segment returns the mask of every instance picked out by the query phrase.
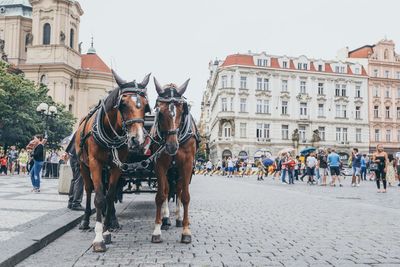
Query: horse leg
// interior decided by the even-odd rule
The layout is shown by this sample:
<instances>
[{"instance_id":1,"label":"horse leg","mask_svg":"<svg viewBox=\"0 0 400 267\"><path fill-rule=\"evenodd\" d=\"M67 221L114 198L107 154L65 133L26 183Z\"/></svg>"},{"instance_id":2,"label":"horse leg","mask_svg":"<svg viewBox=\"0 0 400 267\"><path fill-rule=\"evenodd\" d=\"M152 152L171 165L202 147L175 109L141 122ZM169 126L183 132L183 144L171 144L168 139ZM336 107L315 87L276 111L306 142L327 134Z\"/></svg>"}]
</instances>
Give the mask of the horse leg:
<instances>
[{"instance_id":1,"label":"horse leg","mask_svg":"<svg viewBox=\"0 0 400 267\"><path fill-rule=\"evenodd\" d=\"M178 184L177 182L176 199L176 208L175 212L176 222L176 227L183 227L183 219L181 209L182 211L182 179L179 179Z\"/></svg>"},{"instance_id":2,"label":"horse leg","mask_svg":"<svg viewBox=\"0 0 400 267\"><path fill-rule=\"evenodd\" d=\"M171 225L170 216L170 214L168 204L168 196L164 202L163 202L161 210L163 216L162 221L161 231L162 230L168 230Z\"/></svg>"},{"instance_id":3,"label":"horse leg","mask_svg":"<svg viewBox=\"0 0 400 267\"><path fill-rule=\"evenodd\" d=\"M158 181L158 188L155 200L157 208L156 210L156 214L155 227L152 236L151 242L154 243L160 243L162 242L161 235L161 227L162 223L161 216L161 211L163 203L167 200L168 194L168 184L166 176L160 172Z\"/></svg>"},{"instance_id":4,"label":"horse leg","mask_svg":"<svg viewBox=\"0 0 400 267\"><path fill-rule=\"evenodd\" d=\"M92 182L90 178L90 173L88 168L82 164L81 163L80 169L82 177L84 181L86 196L86 201L85 212L82 220L79 226L80 231L81 230L85 230L90 229L89 224L92 209L91 208L91 196L93 188Z\"/></svg>"},{"instance_id":5,"label":"horse leg","mask_svg":"<svg viewBox=\"0 0 400 267\"><path fill-rule=\"evenodd\" d=\"M103 191L102 176L102 167L99 162L94 160L91 164L92 176L94 186L95 194L95 198L94 202L96 210L95 238L93 241L93 252L106 252L106 247L103 235L102 212L104 208L105 204L105 199Z\"/></svg>"},{"instance_id":6,"label":"horse leg","mask_svg":"<svg viewBox=\"0 0 400 267\"><path fill-rule=\"evenodd\" d=\"M111 242L111 234L109 230L110 230L111 226L111 219L114 212L115 214L115 209L114 202L117 183L120 175L120 172L118 168L112 168L111 171L109 181L109 186L108 191L106 197L106 213L104 222L105 230L103 234L103 238L104 238L106 244L110 244Z\"/></svg>"},{"instance_id":7,"label":"horse leg","mask_svg":"<svg viewBox=\"0 0 400 267\"><path fill-rule=\"evenodd\" d=\"M191 243L191 232L189 226L189 218L188 214L190 198L189 187L189 185L192 173L191 174L192 168L191 162L189 162L189 166L185 163L182 169L182 176L183 182L182 180L183 185L182 192L182 201L184 209L183 222L183 230L181 238L181 243L185 243L186 244Z\"/></svg>"}]
</instances>

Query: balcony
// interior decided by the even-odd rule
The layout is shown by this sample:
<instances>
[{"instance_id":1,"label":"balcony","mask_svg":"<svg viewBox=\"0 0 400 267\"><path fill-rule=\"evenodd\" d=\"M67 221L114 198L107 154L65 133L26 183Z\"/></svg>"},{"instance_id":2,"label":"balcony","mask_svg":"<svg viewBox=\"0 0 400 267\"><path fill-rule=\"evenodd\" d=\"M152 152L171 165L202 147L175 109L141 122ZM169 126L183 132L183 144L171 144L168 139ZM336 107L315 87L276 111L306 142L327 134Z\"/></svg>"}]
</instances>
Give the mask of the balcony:
<instances>
[{"instance_id":1,"label":"balcony","mask_svg":"<svg viewBox=\"0 0 400 267\"><path fill-rule=\"evenodd\" d=\"M257 140L257 143L266 143L271 142L271 139L269 138L261 138L259 137L255 140Z\"/></svg>"}]
</instances>

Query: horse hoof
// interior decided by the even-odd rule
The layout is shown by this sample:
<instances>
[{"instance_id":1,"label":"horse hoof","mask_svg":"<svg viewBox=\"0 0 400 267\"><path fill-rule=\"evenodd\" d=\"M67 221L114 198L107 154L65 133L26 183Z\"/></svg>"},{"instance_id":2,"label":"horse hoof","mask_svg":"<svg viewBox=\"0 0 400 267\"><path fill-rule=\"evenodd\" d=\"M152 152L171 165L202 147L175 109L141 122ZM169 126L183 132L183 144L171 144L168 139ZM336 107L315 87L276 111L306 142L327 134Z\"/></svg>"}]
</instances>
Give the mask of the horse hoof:
<instances>
[{"instance_id":1,"label":"horse hoof","mask_svg":"<svg viewBox=\"0 0 400 267\"><path fill-rule=\"evenodd\" d=\"M165 216L162 220L161 230L168 230L171 225L171 223L170 218L166 217Z\"/></svg>"},{"instance_id":2,"label":"horse hoof","mask_svg":"<svg viewBox=\"0 0 400 267\"><path fill-rule=\"evenodd\" d=\"M82 220L79 226L79 230L85 230L90 229L89 225L89 221Z\"/></svg>"},{"instance_id":3,"label":"horse hoof","mask_svg":"<svg viewBox=\"0 0 400 267\"><path fill-rule=\"evenodd\" d=\"M183 223L182 220L176 220L176 227L180 227L178 228L183 227Z\"/></svg>"},{"instance_id":4,"label":"horse hoof","mask_svg":"<svg viewBox=\"0 0 400 267\"><path fill-rule=\"evenodd\" d=\"M181 239L181 243L187 244L191 243L191 235L183 235L182 233Z\"/></svg>"},{"instance_id":5,"label":"horse hoof","mask_svg":"<svg viewBox=\"0 0 400 267\"><path fill-rule=\"evenodd\" d=\"M111 242L111 233L107 233L109 234L103 234L104 243L107 245L107 244L111 244L112 240Z\"/></svg>"},{"instance_id":6,"label":"horse hoof","mask_svg":"<svg viewBox=\"0 0 400 267\"><path fill-rule=\"evenodd\" d=\"M106 246L104 241L100 242L97 242L93 243L93 252L105 252L106 250Z\"/></svg>"},{"instance_id":7,"label":"horse hoof","mask_svg":"<svg viewBox=\"0 0 400 267\"><path fill-rule=\"evenodd\" d=\"M112 220L110 228L114 230L120 229L121 227L118 221L119 220Z\"/></svg>"},{"instance_id":8,"label":"horse hoof","mask_svg":"<svg viewBox=\"0 0 400 267\"><path fill-rule=\"evenodd\" d=\"M162 242L161 235L152 235L152 237L151 242L154 243L161 243Z\"/></svg>"}]
</instances>

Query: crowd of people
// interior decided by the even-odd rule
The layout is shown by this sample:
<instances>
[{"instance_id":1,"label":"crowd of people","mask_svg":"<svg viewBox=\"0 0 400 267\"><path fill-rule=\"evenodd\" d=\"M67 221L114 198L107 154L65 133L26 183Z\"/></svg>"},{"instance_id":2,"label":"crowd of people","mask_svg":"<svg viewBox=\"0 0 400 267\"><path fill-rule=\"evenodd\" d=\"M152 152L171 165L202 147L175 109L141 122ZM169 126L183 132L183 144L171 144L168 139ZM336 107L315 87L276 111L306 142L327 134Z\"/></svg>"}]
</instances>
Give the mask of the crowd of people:
<instances>
[{"instance_id":1,"label":"crowd of people","mask_svg":"<svg viewBox=\"0 0 400 267\"><path fill-rule=\"evenodd\" d=\"M210 160L204 163L198 161L196 165L197 172L206 175L218 174L230 178L234 176L256 176L258 181L262 181L266 177L277 179L283 184L293 184L297 181L306 181L309 185L332 186L343 187L343 181L347 176L351 176L351 187L359 187L363 181L372 180L376 181L377 189L379 193L386 193L387 187L390 186L400 185L400 158L397 158L391 154L386 153L382 145L378 145L375 152L371 154L361 154L357 148L353 148L348 161L344 162L334 148L330 149L320 148L305 155L292 156L290 151L284 152L274 158L270 156L262 156L251 163L246 160L233 158L229 157L225 159L220 160L214 165Z\"/></svg>"}]
</instances>

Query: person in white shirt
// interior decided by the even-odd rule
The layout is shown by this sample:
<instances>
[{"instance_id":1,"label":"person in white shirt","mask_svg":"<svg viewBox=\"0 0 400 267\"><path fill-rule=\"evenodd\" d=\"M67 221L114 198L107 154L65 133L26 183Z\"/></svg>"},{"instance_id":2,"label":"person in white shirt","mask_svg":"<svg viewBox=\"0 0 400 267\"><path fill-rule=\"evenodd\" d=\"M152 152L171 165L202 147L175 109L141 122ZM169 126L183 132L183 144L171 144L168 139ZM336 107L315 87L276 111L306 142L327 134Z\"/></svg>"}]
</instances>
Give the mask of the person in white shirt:
<instances>
[{"instance_id":1,"label":"person in white shirt","mask_svg":"<svg viewBox=\"0 0 400 267\"><path fill-rule=\"evenodd\" d=\"M230 176L232 179L234 171L234 167L235 165L233 160L231 160L233 159L229 157L228 160L228 177L227 175L228 179Z\"/></svg>"},{"instance_id":2,"label":"person in white shirt","mask_svg":"<svg viewBox=\"0 0 400 267\"><path fill-rule=\"evenodd\" d=\"M212 175L212 168L213 166L211 161L209 160L206 164L206 173L205 171L204 175L205 177L208 173L211 177Z\"/></svg>"},{"instance_id":3,"label":"person in white shirt","mask_svg":"<svg viewBox=\"0 0 400 267\"><path fill-rule=\"evenodd\" d=\"M306 161L307 169L307 174L309 178L308 179L308 184L312 185L313 183L314 185L314 178L313 178L315 174L315 169L317 164L317 160L314 153L311 153L309 157L308 156Z\"/></svg>"}]
</instances>

